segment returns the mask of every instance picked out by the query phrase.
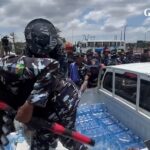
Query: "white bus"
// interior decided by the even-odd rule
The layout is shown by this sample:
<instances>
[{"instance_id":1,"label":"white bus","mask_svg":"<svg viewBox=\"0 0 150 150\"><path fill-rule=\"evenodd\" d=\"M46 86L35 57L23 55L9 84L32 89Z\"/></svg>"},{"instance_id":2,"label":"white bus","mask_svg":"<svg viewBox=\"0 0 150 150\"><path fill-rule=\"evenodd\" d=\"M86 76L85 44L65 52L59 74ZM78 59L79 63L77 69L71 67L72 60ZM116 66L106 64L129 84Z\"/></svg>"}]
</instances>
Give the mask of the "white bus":
<instances>
[{"instance_id":1,"label":"white bus","mask_svg":"<svg viewBox=\"0 0 150 150\"><path fill-rule=\"evenodd\" d=\"M84 43L85 46L85 43L86 43L86 49L90 49L97 50L95 49L103 50L104 47L106 47L111 50L116 49L121 49L126 50L126 45L125 41L117 40L90 40L88 41Z\"/></svg>"}]
</instances>

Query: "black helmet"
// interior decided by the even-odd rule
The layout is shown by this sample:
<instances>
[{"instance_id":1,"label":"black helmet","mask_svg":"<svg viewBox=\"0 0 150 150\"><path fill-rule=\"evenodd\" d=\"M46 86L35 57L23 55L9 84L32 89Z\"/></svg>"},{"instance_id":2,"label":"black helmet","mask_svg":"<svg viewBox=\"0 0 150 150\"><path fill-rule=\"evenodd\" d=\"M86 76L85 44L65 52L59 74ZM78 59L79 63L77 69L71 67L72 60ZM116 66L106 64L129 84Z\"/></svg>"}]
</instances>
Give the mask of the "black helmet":
<instances>
[{"instance_id":1,"label":"black helmet","mask_svg":"<svg viewBox=\"0 0 150 150\"><path fill-rule=\"evenodd\" d=\"M57 31L53 24L47 20L40 18L39 19L35 19L28 23L28 24L25 29L25 30L26 48L25 53L30 56L41 57L48 57L50 52L54 50L58 42L58 36Z\"/></svg>"},{"instance_id":2,"label":"black helmet","mask_svg":"<svg viewBox=\"0 0 150 150\"><path fill-rule=\"evenodd\" d=\"M8 45L9 43L8 37L9 38L8 36L4 36L1 40L2 41L2 45Z\"/></svg>"}]
</instances>

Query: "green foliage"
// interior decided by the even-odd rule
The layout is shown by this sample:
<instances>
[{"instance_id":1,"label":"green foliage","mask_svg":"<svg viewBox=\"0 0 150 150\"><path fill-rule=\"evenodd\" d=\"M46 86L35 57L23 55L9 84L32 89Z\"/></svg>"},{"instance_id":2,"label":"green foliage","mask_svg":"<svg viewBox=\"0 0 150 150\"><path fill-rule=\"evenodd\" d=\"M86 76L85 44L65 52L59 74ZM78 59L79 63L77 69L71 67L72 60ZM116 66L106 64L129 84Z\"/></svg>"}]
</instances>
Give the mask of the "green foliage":
<instances>
[{"instance_id":1,"label":"green foliage","mask_svg":"<svg viewBox=\"0 0 150 150\"><path fill-rule=\"evenodd\" d=\"M25 43L21 42L16 42L15 45L15 53L19 55L22 54L23 51L25 47Z\"/></svg>"}]
</instances>

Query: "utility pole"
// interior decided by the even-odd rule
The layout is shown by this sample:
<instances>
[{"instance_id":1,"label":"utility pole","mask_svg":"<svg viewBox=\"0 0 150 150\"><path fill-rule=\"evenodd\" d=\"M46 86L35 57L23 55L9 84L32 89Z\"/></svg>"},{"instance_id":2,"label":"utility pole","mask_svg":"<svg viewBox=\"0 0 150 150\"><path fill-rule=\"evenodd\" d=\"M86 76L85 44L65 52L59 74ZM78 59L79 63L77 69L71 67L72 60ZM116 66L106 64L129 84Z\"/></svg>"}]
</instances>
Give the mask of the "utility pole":
<instances>
[{"instance_id":1,"label":"utility pole","mask_svg":"<svg viewBox=\"0 0 150 150\"><path fill-rule=\"evenodd\" d=\"M3 51L2 42L1 38L2 40L2 34L0 34L0 57L3 56Z\"/></svg>"},{"instance_id":2,"label":"utility pole","mask_svg":"<svg viewBox=\"0 0 150 150\"><path fill-rule=\"evenodd\" d=\"M73 27L72 29L72 45L74 41L74 40L73 33L74 35L73 31Z\"/></svg>"},{"instance_id":3,"label":"utility pole","mask_svg":"<svg viewBox=\"0 0 150 150\"><path fill-rule=\"evenodd\" d=\"M145 41L149 40L148 39L148 34L146 34L150 32L150 30L148 30L147 32L146 30L144 37L145 35Z\"/></svg>"},{"instance_id":4,"label":"utility pole","mask_svg":"<svg viewBox=\"0 0 150 150\"><path fill-rule=\"evenodd\" d=\"M146 35L146 31L145 34L145 41L147 40L146 37L147 39Z\"/></svg>"},{"instance_id":5,"label":"utility pole","mask_svg":"<svg viewBox=\"0 0 150 150\"><path fill-rule=\"evenodd\" d=\"M117 40L117 35L114 35L114 40Z\"/></svg>"},{"instance_id":6,"label":"utility pole","mask_svg":"<svg viewBox=\"0 0 150 150\"><path fill-rule=\"evenodd\" d=\"M121 35L120 39L122 42L122 29L121 31Z\"/></svg>"},{"instance_id":7,"label":"utility pole","mask_svg":"<svg viewBox=\"0 0 150 150\"><path fill-rule=\"evenodd\" d=\"M14 51L16 50L15 43L15 35L13 31L11 34L10 32L10 36L12 36L13 45Z\"/></svg>"},{"instance_id":8,"label":"utility pole","mask_svg":"<svg viewBox=\"0 0 150 150\"><path fill-rule=\"evenodd\" d=\"M125 25L124 28L124 43L126 40L126 29L127 25ZM125 44L125 52L126 50L126 42Z\"/></svg>"},{"instance_id":9,"label":"utility pole","mask_svg":"<svg viewBox=\"0 0 150 150\"><path fill-rule=\"evenodd\" d=\"M147 35L147 40L150 41L149 37L149 33L148 35L147 33L148 37ZM149 29L147 32L148 33L150 32L150 31Z\"/></svg>"},{"instance_id":10,"label":"utility pole","mask_svg":"<svg viewBox=\"0 0 150 150\"><path fill-rule=\"evenodd\" d=\"M125 25L124 28L124 41L126 41L126 29L127 25Z\"/></svg>"}]
</instances>

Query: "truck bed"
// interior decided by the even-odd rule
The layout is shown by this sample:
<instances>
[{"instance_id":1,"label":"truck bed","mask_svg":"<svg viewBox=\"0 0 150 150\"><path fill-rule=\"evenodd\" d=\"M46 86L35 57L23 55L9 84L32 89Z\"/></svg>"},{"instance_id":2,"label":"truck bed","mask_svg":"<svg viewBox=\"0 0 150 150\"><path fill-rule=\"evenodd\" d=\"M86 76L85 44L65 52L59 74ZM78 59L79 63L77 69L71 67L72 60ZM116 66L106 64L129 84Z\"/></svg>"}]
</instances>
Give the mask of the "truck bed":
<instances>
[{"instance_id":1,"label":"truck bed","mask_svg":"<svg viewBox=\"0 0 150 150\"><path fill-rule=\"evenodd\" d=\"M88 89L83 95L81 99L80 105L78 109L76 124L76 126L77 130L86 135L95 139L96 143L97 144L93 147L94 148L90 147L91 150L126 150L130 148L137 148L142 149L146 148L142 138L136 135L137 134L126 126L119 120L113 115L111 113L105 104L102 97L100 97L99 92L98 94L97 89Z\"/></svg>"}]
</instances>

